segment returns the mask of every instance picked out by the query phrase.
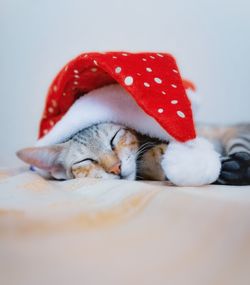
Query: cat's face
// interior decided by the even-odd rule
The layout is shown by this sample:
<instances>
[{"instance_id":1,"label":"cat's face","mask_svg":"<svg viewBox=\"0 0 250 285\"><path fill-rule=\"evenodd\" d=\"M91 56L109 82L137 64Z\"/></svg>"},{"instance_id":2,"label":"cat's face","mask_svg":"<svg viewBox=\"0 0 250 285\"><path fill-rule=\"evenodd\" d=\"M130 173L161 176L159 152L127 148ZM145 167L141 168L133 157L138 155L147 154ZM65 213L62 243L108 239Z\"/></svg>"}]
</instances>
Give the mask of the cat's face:
<instances>
[{"instance_id":1,"label":"cat's face","mask_svg":"<svg viewBox=\"0 0 250 285\"><path fill-rule=\"evenodd\" d=\"M53 177L57 179L66 179L83 177L111 179L123 179L134 180L136 176L136 164L137 154L139 147L139 143L137 137L129 130L120 125L109 123L102 123L81 131L74 136L68 141L64 143L48 147L30 148L21 150L17 154L21 159L30 164L49 173Z\"/></svg>"}]
</instances>

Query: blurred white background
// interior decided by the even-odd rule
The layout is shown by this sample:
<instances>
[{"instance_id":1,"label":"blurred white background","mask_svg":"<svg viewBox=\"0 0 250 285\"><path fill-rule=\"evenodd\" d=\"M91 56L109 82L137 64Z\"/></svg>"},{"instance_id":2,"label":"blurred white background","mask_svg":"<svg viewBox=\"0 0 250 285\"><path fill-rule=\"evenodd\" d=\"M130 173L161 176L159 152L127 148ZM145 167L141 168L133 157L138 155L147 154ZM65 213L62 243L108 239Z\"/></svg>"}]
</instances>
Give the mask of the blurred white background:
<instances>
[{"instance_id":1,"label":"blurred white background","mask_svg":"<svg viewBox=\"0 0 250 285\"><path fill-rule=\"evenodd\" d=\"M146 50L171 52L176 57L183 76L193 80L198 87L199 94L203 99L203 107L199 117L203 121L221 123L228 123L250 120L250 54L250 2L246 0L233 1L229 0L186 1L174 0L145 0L141 1L129 0L83 1L77 0L49 0L38 1L30 0L0 0L0 31L1 35L0 54L0 75L1 93L0 116L1 127L0 132L0 166L12 166L18 163L14 153L19 148L32 145L36 139L39 121L42 111L47 89L52 79L63 65L69 60L83 51L91 51L120 50L137 51Z\"/></svg>"}]
</instances>

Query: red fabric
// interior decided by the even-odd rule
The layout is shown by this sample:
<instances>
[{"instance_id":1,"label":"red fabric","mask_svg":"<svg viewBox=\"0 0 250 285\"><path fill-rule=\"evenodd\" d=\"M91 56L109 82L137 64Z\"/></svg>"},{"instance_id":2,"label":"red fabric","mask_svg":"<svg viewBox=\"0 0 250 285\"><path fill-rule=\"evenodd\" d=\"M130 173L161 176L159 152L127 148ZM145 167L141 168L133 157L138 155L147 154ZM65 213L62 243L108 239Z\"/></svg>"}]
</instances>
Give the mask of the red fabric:
<instances>
[{"instance_id":1,"label":"red fabric","mask_svg":"<svg viewBox=\"0 0 250 285\"><path fill-rule=\"evenodd\" d=\"M117 52L108 52L106 53L83 53L68 63L58 74L51 85L48 92L44 113L40 125L39 138L43 137L58 122L71 106L79 97L92 90L109 84L117 82L129 92L144 111L151 116L175 139L183 142L196 137L192 114L191 106L185 92L184 85L174 58L171 55L163 53L139 53ZM185 81L185 87L194 89L194 86L189 82Z\"/></svg>"}]
</instances>

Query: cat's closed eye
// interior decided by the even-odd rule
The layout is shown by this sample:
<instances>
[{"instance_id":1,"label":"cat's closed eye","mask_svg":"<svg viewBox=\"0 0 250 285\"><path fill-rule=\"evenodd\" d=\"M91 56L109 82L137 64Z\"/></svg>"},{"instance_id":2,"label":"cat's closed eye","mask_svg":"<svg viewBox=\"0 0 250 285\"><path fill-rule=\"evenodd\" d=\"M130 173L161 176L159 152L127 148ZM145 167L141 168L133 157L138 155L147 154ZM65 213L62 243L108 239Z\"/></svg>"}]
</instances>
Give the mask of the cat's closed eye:
<instances>
[{"instance_id":1,"label":"cat's closed eye","mask_svg":"<svg viewBox=\"0 0 250 285\"><path fill-rule=\"evenodd\" d=\"M89 162L97 162L97 161L91 158L87 158L83 159L79 161L73 163L73 165L74 165L86 162L86 163Z\"/></svg>"},{"instance_id":2,"label":"cat's closed eye","mask_svg":"<svg viewBox=\"0 0 250 285\"><path fill-rule=\"evenodd\" d=\"M122 129L119 129L114 135L111 139L110 142L111 149L114 150L115 148L115 139Z\"/></svg>"}]
</instances>

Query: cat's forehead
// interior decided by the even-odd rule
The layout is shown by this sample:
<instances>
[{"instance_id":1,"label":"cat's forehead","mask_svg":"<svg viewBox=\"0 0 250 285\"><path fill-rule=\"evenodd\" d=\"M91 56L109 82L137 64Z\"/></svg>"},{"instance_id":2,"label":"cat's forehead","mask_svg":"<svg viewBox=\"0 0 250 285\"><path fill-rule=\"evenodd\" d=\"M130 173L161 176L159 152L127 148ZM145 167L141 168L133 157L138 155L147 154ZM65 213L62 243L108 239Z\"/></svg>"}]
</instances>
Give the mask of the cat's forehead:
<instances>
[{"instance_id":1,"label":"cat's forehead","mask_svg":"<svg viewBox=\"0 0 250 285\"><path fill-rule=\"evenodd\" d=\"M81 134L82 136L83 137L87 139L90 138L103 136L101 137L109 137L113 135L113 133L122 128L122 126L117 124L109 123L102 123L100 124L94 125L89 128L82 130Z\"/></svg>"},{"instance_id":2,"label":"cat's forehead","mask_svg":"<svg viewBox=\"0 0 250 285\"><path fill-rule=\"evenodd\" d=\"M118 131L119 129L124 128L120 125L111 123L101 123L103 124L99 124L95 126L96 127L92 129L95 130L100 134L104 136L108 136L113 135L113 133Z\"/></svg>"},{"instance_id":3,"label":"cat's forehead","mask_svg":"<svg viewBox=\"0 0 250 285\"><path fill-rule=\"evenodd\" d=\"M72 139L72 141L77 143L81 145L81 147L94 148L102 148L110 144L110 140L119 129L124 128L120 125L111 123L104 123L100 124L94 125L77 133Z\"/></svg>"}]
</instances>

